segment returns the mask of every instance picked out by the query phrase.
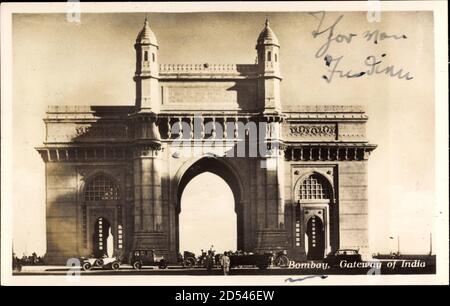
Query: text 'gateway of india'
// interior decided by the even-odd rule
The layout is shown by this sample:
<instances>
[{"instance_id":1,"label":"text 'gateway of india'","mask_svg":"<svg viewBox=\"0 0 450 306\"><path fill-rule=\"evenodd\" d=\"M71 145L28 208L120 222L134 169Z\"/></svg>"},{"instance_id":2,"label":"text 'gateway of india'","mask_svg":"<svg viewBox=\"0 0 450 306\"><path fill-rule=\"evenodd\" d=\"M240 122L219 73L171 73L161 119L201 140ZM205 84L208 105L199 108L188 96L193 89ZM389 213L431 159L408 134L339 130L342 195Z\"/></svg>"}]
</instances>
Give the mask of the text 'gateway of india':
<instances>
[{"instance_id":1,"label":"text 'gateway of india'","mask_svg":"<svg viewBox=\"0 0 450 306\"><path fill-rule=\"evenodd\" d=\"M68 258L94 254L101 257L109 248L116 254L126 254L135 249L149 249L175 262L179 249L179 220L181 196L186 185L198 174L208 171L220 176L229 184L234 196L237 219L237 249L259 253L285 249L294 260L321 259L329 252L341 248L359 249L363 256L368 254L367 158L376 146L368 143L364 133L367 117L360 106L311 106L299 105L293 110L283 110L281 100L280 45L268 22L256 40L257 64L158 64L158 41L146 21L134 44L136 52L136 98L134 106L49 106L46 116L46 141L38 150L45 162L46 176L46 198L47 262L64 264ZM214 198L204 209L214 209ZM256 134L247 127L258 126ZM194 133L196 124L201 133Z\"/></svg>"}]
</instances>

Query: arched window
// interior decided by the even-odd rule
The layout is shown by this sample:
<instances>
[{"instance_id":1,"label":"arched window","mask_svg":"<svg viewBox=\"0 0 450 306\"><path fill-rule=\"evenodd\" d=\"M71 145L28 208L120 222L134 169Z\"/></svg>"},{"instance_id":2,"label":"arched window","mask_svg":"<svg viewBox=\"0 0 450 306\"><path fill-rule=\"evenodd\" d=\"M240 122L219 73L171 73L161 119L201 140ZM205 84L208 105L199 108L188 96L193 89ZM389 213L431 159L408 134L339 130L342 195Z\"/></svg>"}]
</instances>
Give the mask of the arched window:
<instances>
[{"instance_id":1,"label":"arched window","mask_svg":"<svg viewBox=\"0 0 450 306\"><path fill-rule=\"evenodd\" d=\"M108 177L104 175L97 175L94 179L90 181L86 187L85 192L85 201L102 201L119 200L119 189L113 181Z\"/></svg>"},{"instance_id":2,"label":"arched window","mask_svg":"<svg viewBox=\"0 0 450 306\"><path fill-rule=\"evenodd\" d=\"M148 61L148 51L144 51L144 61Z\"/></svg>"},{"instance_id":3,"label":"arched window","mask_svg":"<svg viewBox=\"0 0 450 306\"><path fill-rule=\"evenodd\" d=\"M267 56L267 61L271 62L270 61L272 60L271 57L272 54L271 51L268 51Z\"/></svg>"},{"instance_id":4,"label":"arched window","mask_svg":"<svg viewBox=\"0 0 450 306\"><path fill-rule=\"evenodd\" d=\"M332 187L329 181L323 176L317 173L313 173L303 180L297 190L299 200L296 207L295 213L296 219L294 231L295 235L295 246L300 247L301 245L301 236L305 233L300 229L304 226L309 226L307 224L302 224L303 216L301 215L308 212L302 212L301 206L305 203L305 206L319 204L321 204L314 209L323 210L318 212L319 216L316 221L310 221L314 224L318 224L318 219L324 223L329 222L325 225L329 228L329 239L332 250L336 249L338 246L338 237L339 233L338 224L338 208L334 201L334 197ZM309 235L306 231L310 244L305 244L308 246L308 250L312 250L311 248L317 246L317 241L322 241L321 244L326 240L316 240L324 238L316 236L320 234L313 229ZM323 255L323 251L321 248L325 245L321 245L317 252ZM329 221L327 218L322 219L321 215L326 213L329 217ZM308 227L303 230L308 231ZM314 225L312 228L315 229Z\"/></svg>"},{"instance_id":5,"label":"arched window","mask_svg":"<svg viewBox=\"0 0 450 306\"><path fill-rule=\"evenodd\" d=\"M318 174L312 174L302 182L299 192L299 196L300 200L312 200L331 199L331 192L328 181L325 178Z\"/></svg>"},{"instance_id":6,"label":"arched window","mask_svg":"<svg viewBox=\"0 0 450 306\"><path fill-rule=\"evenodd\" d=\"M275 52L274 57L275 62L277 62L277 54Z\"/></svg>"}]
</instances>

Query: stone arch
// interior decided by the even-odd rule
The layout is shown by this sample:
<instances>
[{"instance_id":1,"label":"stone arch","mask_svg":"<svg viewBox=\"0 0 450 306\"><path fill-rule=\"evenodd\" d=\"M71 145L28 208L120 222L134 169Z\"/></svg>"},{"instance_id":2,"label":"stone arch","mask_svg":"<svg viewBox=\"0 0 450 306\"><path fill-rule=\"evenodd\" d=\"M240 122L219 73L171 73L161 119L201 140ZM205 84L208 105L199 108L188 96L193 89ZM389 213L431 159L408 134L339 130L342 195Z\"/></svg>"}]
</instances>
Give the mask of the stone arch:
<instances>
[{"instance_id":1,"label":"stone arch","mask_svg":"<svg viewBox=\"0 0 450 306\"><path fill-rule=\"evenodd\" d=\"M237 204L243 202L244 190L243 184L240 175L233 165L224 158L207 155L206 156L196 157L188 160L181 165L176 174L172 180L172 198L177 200L176 201L177 212L179 213L180 198L183 191L189 181L196 176L204 172L210 172L215 174L222 178L231 188ZM188 170L196 166L200 166L200 171L189 174Z\"/></svg>"},{"instance_id":2,"label":"stone arch","mask_svg":"<svg viewBox=\"0 0 450 306\"><path fill-rule=\"evenodd\" d=\"M339 247L339 207L337 199L337 187L333 182L333 177L320 170L315 169L306 172L297 179L292 190L292 197L297 208L295 212L301 214L297 217L301 220L302 227L304 227L315 214L308 215L307 217L303 217L303 207L308 207L309 210L315 205L319 205L322 207L328 207L326 211L322 212L322 216L315 215L324 222L324 225L329 233L327 237L331 251L336 251ZM320 179L322 184L327 184L323 187L329 189L329 198L304 199L300 200L300 189L303 183L312 176L318 176ZM327 217L324 216L326 212Z\"/></svg>"},{"instance_id":3,"label":"stone arch","mask_svg":"<svg viewBox=\"0 0 450 306\"><path fill-rule=\"evenodd\" d=\"M201 157L193 158L183 163L172 180L172 198L175 202L176 226L176 247L179 248L179 215L181 211L181 197L185 188L190 181L198 175L208 171L215 174L224 180L230 188L233 194L235 206L235 211L237 215L237 245L238 249L244 249L244 216L243 199L244 193L242 181L238 172L231 163L224 158L206 155Z\"/></svg>"},{"instance_id":4,"label":"stone arch","mask_svg":"<svg viewBox=\"0 0 450 306\"><path fill-rule=\"evenodd\" d=\"M322 219L318 215L314 214L308 218L305 225L306 229L305 232L308 237L307 242L304 247L307 247L307 259L312 260L320 260L324 258L326 249L325 244L325 227L323 219Z\"/></svg>"},{"instance_id":5,"label":"stone arch","mask_svg":"<svg viewBox=\"0 0 450 306\"><path fill-rule=\"evenodd\" d=\"M92 238L91 248L93 249L91 250L95 257L101 257L106 254L110 246L108 245L109 231L111 231L114 226L112 220L101 215L93 220L94 231L93 229L91 240ZM100 226L102 228L102 232L98 231ZM114 241L112 241L112 246L114 251ZM113 254L108 254L109 258L113 256ZM101 226L100 224L101 221Z\"/></svg>"},{"instance_id":6,"label":"stone arch","mask_svg":"<svg viewBox=\"0 0 450 306\"><path fill-rule=\"evenodd\" d=\"M93 237L98 219L102 218L108 222L112 232L114 240L112 245L115 249L117 245L117 225L122 222L122 212L119 213L119 209L122 210L126 197L124 190L119 178L116 177L111 173L102 169L103 170L91 171L87 171L81 174L85 177L81 182L79 189L79 214L77 218L80 228L79 236L80 238L80 245L84 251L90 254L95 248ZM100 177L105 178L117 191L117 198L103 199L88 200L86 197L86 193L90 185Z\"/></svg>"},{"instance_id":7,"label":"stone arch","mask_svg":"<svg viewBox=\"0 0 450 306\"><path fill-rule=\"evenodd\" d=\"M324 221L323 218L323 216L318 215L320 214L315 213L308 215L305 219L305 223L309 223L307 222L313 217L315 217L321 219L323 221Z\"/></svg>"},{"instance_id":8,"label":"stone arch","mask_svg":"<svg viewBox=\"0 0 450 306\"><path fill-rule=\"evenodd\" d=\"M298 191L301 185L306 179L315 174L320 176L322 178L328 183L328 187L330 188L331 192L330 204L334 204L335 203L336 195L335 187L332 178L328 175L319 170L313 170L305 173L298 178L295 183L292 191L293 193L291 198L295 200L296 204L299 200Z\"/></svg>"}]
</instances>

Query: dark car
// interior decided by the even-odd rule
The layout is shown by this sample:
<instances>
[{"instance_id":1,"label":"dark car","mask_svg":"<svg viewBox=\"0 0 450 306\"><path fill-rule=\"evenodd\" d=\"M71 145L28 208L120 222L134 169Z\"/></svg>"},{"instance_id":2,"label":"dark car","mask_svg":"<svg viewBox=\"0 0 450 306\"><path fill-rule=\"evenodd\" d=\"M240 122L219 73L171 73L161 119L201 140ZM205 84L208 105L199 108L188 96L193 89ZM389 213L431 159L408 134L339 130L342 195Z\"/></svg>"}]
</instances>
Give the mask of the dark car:
<instances>
[{"instance_id":1,"label":"dark car","mask_svg":"<svg viewBox=\"0 0 450 306\"><path fill-rule=\"evenodd\" d=\"M229 256L230 260L230 268L236 267L239 266L255 266L263 270L268 268L271 262L272 254L245 254L240 255L231 255Z\"/></svg>"},{"instance_id":2,"label":"dark car","mask_svg":"<svg viewBox=\"0 0 450 306\"><path fill-rule=\"evenodd\" d=\"M333 253L329 253L325 259L324 258L324 262L328 263L331 266L339 266L340 262L344 260L348 262L361 262L362 260L361 256L358 251L359 250L351 249L341 249L339 250L338 250Z\"/></svg>"},{"instance_id":3,"label":"dark car","mask_svg":"<svg viewBox=\"0 0 450 306\"><path fill-rule=\"evenodd\" d=\"M167 267L167 261L163 258L165 257L156 255L154 250L136 250L132 252L131 251L130 259L130 263L133 267L134 269L138 270L142 268L144 266L158 266L159 268L164 269Z\"/></svg>"},{"instance_id":4,"label":"dark car","mask_svg":"<svg viewBox=\"0 0 450 306\"><path fill-rule=\"evenodd\" d=\"M191 268L195 267L196 263L196 257L194 253L188 251L184 251L183 256L181 256L181 263L183 267L187 268Z\"/></svg>"}]
</instances>

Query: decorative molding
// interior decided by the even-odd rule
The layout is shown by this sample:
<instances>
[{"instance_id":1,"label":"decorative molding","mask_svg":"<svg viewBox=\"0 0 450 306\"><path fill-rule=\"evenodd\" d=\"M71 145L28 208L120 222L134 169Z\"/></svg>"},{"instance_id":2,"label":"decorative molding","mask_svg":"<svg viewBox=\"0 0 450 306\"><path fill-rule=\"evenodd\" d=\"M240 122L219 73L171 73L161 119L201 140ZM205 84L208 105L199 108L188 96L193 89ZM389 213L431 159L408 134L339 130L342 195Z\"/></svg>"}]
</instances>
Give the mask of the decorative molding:
<instances>
[{"instance_id":1,"label":"decorative molding","mask_svg":"<svg viewBox=\"0 0 450 306\"><path fill-rule=\"evenodd\" d=\"M364 113L364 108L360 105L301 105L297 104L291 107L287 106L287 111L285 112L293 115L301 113Z\"/></svg>"},{"instance_id":2,"label":"decorative molding","mask_svg":"<svg viewBox=\"0 0 450 306\"><path fill-rule=\"evenodd\" d=\"M175 73L256 73L258 66L251 64L210 64L206 63L204 64L161 64L159 67L160 74Z\"/></svg>"},{"instance_id":3,"label":"decorative molding","mask_svg":"<svg viewBox=\"0 0 450 306\"><path fill-rule=\"evenodd\" d=\"M289 128L289 135L293 136L302 137L327 137L331 136L336 137L336 125L332 124L326 124L328 125L323 124L319 125L311 125L300 124L296 125L290 125Z\"/></svg>"},{"instance_id":4,"label":"decorative molding","mask_svg":"<svg viewBox=\"0 0 450 306\"><path fill-rule=\"evenodd\" d=\"M109 137L120 138L124 138L128 137L128 128L126 124L115 123L115 124L109 123L111 124L102 124L87 126L81 126L75 128L76 132L76 137L97 138L105 138Z\"/></svg>"}]
</instances>

